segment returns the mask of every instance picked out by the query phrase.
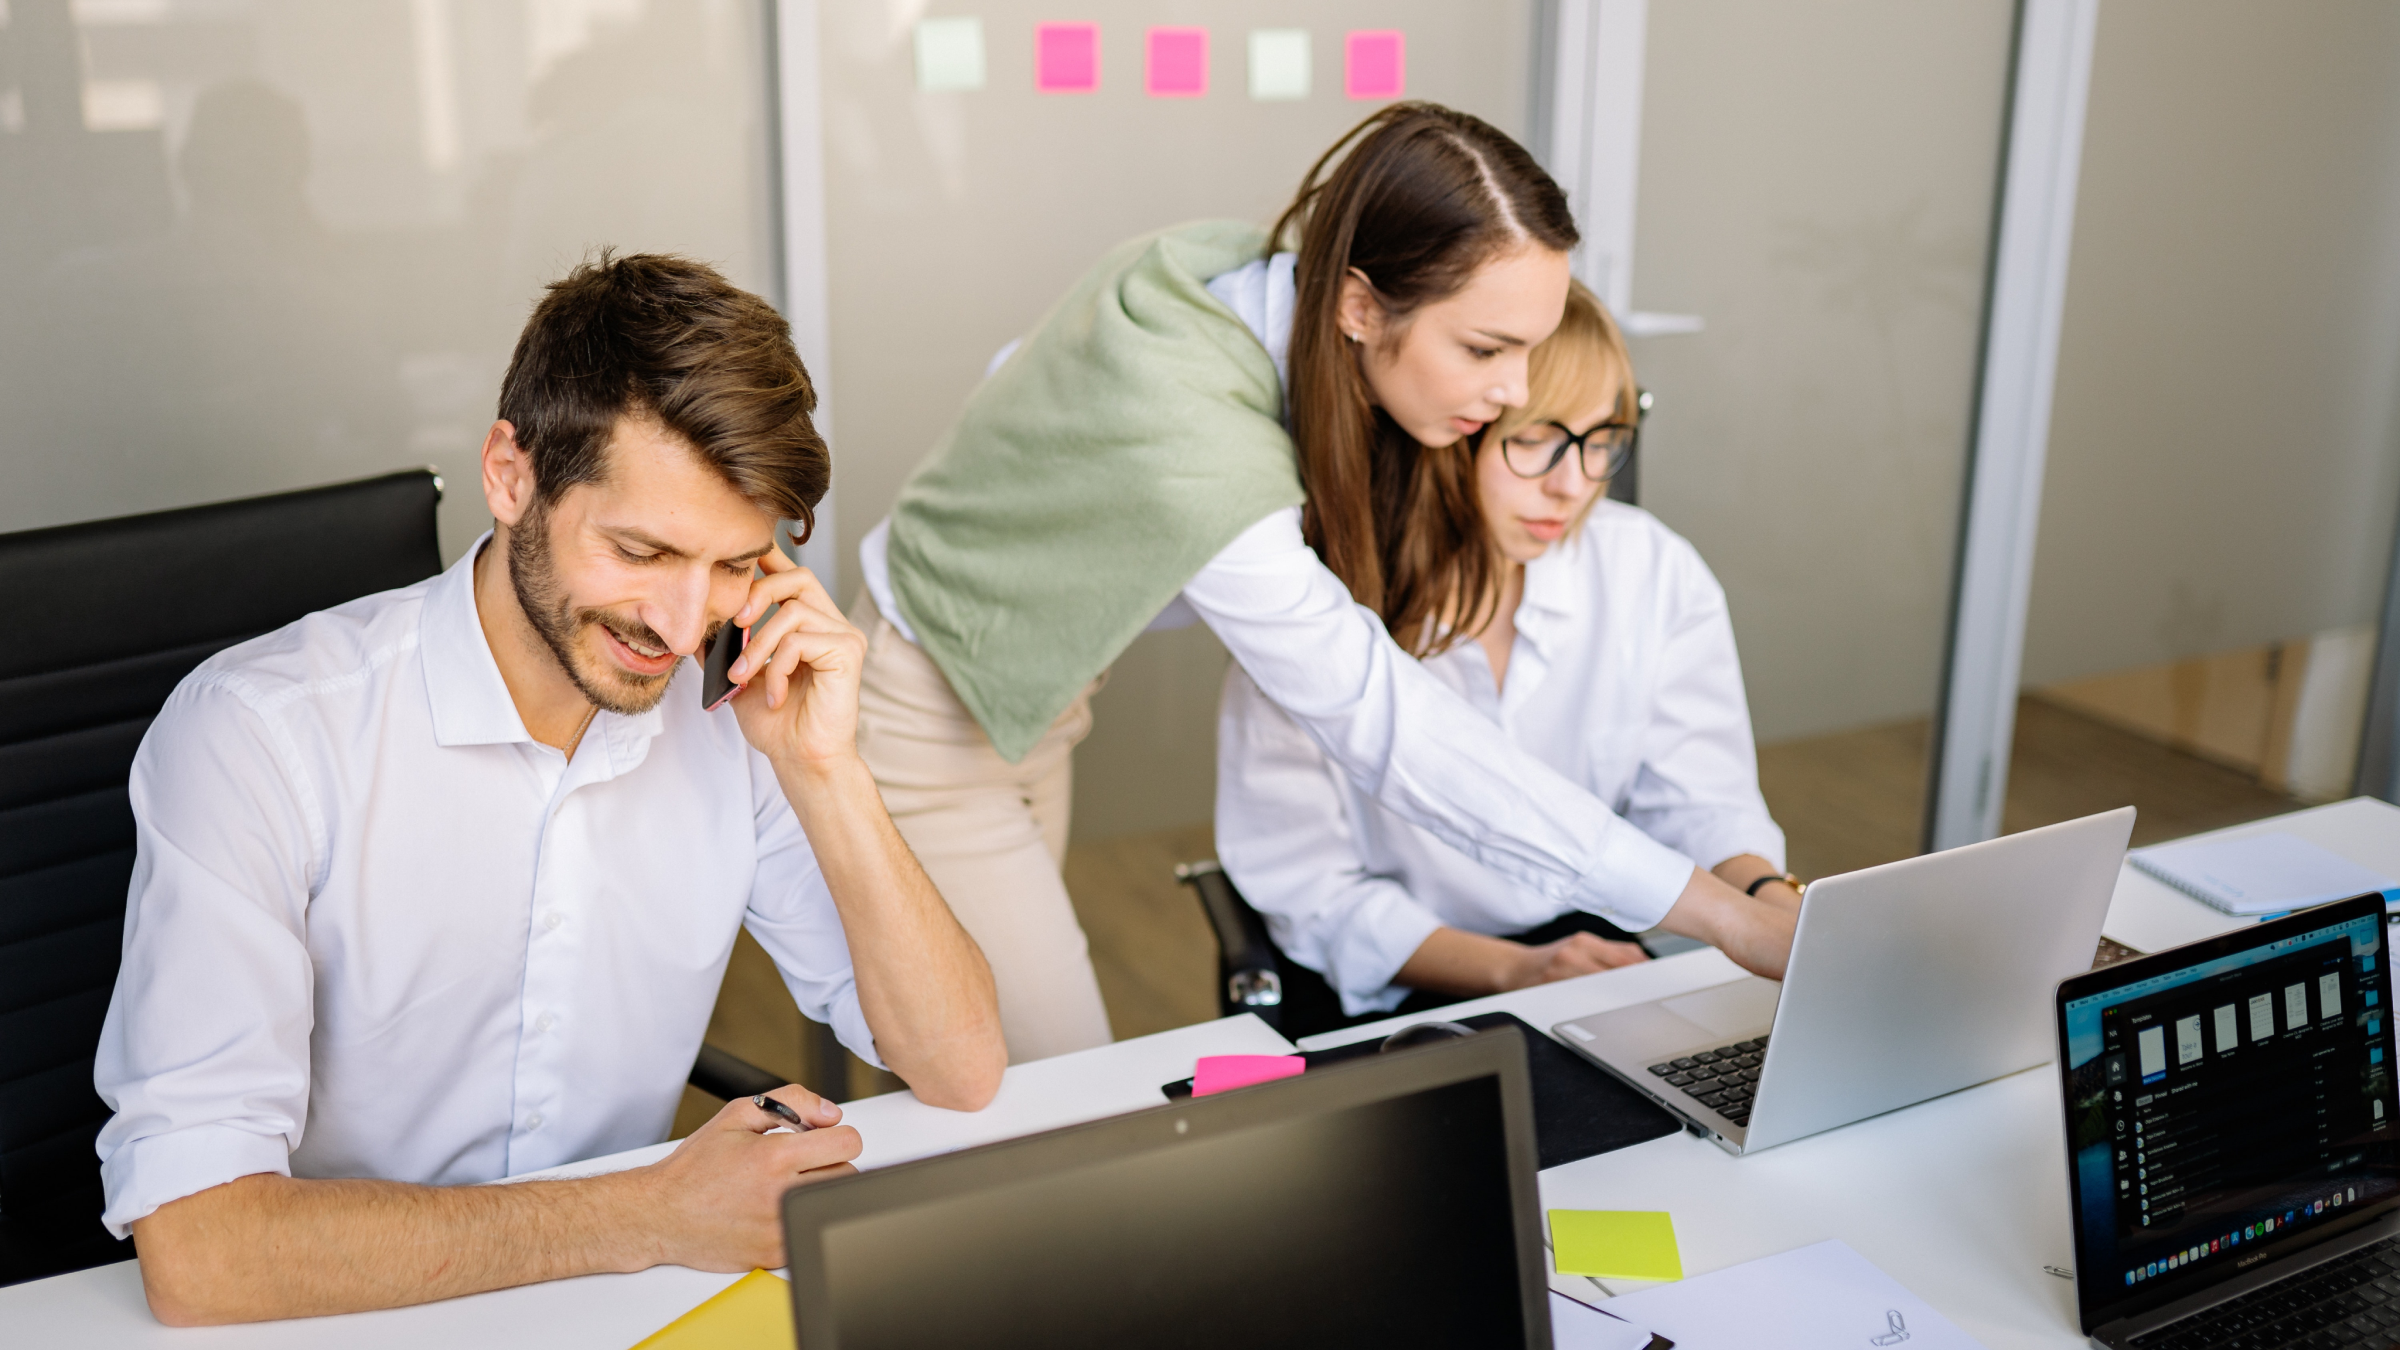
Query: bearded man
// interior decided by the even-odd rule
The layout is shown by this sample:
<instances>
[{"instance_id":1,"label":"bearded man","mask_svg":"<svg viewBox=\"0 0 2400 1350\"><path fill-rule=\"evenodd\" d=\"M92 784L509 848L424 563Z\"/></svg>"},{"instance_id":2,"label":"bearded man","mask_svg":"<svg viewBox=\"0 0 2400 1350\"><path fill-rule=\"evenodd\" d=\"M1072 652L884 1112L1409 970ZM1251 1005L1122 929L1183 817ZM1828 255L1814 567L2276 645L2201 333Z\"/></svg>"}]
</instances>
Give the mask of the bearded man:
<instances>
[{"instance_id":1,"label":"bearded man","mask_svg":"<svg viewBox=\"0 0 2400 1350\"><path fill-rule=\"evenodd\" d=\"M230 1322L394 1306L550 1278L671 1262L725 1272L784 1263L776 1202L792 1184L846 1172L861 1143L834 1105L795 1085L773 1094L813 1129L793 1133L748 1099L731 1104L654 1167L578 1180L472 1186L665 1138L739 928L746 925L775 960L801 1009L936 1105L974 1110L994 1095L1006 1059L989 968L900 839L854 746L863 642L815 579L776 550L779 520L809 521L830 477L810 383L779 315L705 266L669 256L602 256L549 287L520 337L482 453L482 486L496 526L441 576L307 617L210 659L179 685L142 743L130 783L139 841L120 972L96 1064L97 1089L116 1112L99 1137L111 1231L134 1234L152 1311L170 1324ZM751 629L730 708L704 709L691 657L728 621Z\"/></svg>"}]
</instances>

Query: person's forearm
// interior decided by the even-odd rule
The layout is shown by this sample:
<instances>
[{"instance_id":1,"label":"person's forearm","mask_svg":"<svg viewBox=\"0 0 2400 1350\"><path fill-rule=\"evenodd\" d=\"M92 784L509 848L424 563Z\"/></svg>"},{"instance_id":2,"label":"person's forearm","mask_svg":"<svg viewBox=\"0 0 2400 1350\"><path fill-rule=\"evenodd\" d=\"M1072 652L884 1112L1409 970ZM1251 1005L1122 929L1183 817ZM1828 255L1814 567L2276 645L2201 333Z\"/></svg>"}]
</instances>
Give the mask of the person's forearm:
<instances>
[{"instance_id":1,"label":"person's forearm","mask_svg":"<svg viewBox=\"0 0 2400 1350\"><path fill-rule=\"evenodd\" d=\"M1731 887L1788 909L1797 910L1800 900L1800 891L1782 879L1785 873L1760 855L1740 854L1718 863L1711 871ZM1762 878L1776 878L1758 885Z\"/></svg>"},{"instance_id":2,"label":"person's forearm","mask_svg":"<svg viewBox=\"0 0 2400 1350\"><path fill-rule=\"evenodd\" d=\"M644 1269L664 1257L633 1219L640 1182L634 1174L499 1186L426 1187L368 1180L297 1180L272 1173L248 1176L172 1202L132 1225L150 1307L169 1325L206 1325L320 1315L401 1306L574 1275Z\"/></svg>"},{"instance_id":3,"label":"person's forearm","mask_svg":"<svg viewBox=\"0 0 2400 1350\"><path fill-rule=\"evenodd\" d=\"M1442 994L1469 997L1486 995L1517 987L1519 969L1525 964L1527 948L1502 939L1443 926L1428 936L1399 969L1393 982L1404 987Z\"/></svg>"},{"instance_id":4,"label":"person's forearm","mask_svg":"<svg viewBox=\"0 0 2400 1350\"><path fill-rule=\"evenodd\" d=\"M989 965L903 842L863 761L853 758L829 765L777 766L779 780L802 825L844 923L862 1011L874 1031L878 1054L923 1101L952 1109L979 1110L996 1094L1007 1057Z\"/></svg>"},{"instance_id":5,"label":"person's forearm","mask_svg":"<svg viewBox=\"0 0 2400 1350\"><path fill-rule=\"evenodd\" d=\"M1658 926L1717 947L1744 969L1766 978L1781 979L1789 958L1797 910L1745 895L1714 874L1694 868L1684 890Z\"/></svg>"}]
</instances>

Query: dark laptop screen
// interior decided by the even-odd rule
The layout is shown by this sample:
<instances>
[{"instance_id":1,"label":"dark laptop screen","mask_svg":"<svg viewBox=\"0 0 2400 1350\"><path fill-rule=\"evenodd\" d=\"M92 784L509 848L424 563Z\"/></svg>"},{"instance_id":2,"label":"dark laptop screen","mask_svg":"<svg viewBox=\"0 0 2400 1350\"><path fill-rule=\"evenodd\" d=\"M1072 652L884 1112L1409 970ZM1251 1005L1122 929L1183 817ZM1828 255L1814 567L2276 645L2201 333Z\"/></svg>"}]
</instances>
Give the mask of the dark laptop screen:
<instances>
[{"instance_id":1,"label":"dark laptop screen","mask_svg":"<svg viewBox=\"0 0 2400 1350\"><path fill-rule=\"evenodd\" d=\"M1530 1132L1521 1200L1509 1153L1509 1123L1498 1073L1420 1088L1379 1100L1311 1103L1306 1089L1211 1110L1216 1098L1094 1128L1087 1152L1045 1146L982 1164L961 1154L912 1165L927 1184L894 1187L869 1204L836 1195L848 1213L788 1211L803 1343L874 1350L882 1347L1528 1345L1523 1263L1539 1259L1538 1242L1515 1211L1530 1198ZM867 1200L885 1174L827 1184Z\"/></svg>"},{"instance_id":2,"label":"dark laptop screen","mask_svg":"<svg viewBox=\"0 0 2400 1350\"><path fill-rule=\"evenodd\" d=\"M2126 982L2110 987L2104 974L2078 978L2062 989L2078 1252L2077 1275L2087 1329L2132 1310L2173 1300L2253 1264L2287 1238L2300 1238L2399 1192L2400 1097L2395 1094L2382 906L2377 899L2343 902L2124 967Z\"/></svg>"}]
</instances>

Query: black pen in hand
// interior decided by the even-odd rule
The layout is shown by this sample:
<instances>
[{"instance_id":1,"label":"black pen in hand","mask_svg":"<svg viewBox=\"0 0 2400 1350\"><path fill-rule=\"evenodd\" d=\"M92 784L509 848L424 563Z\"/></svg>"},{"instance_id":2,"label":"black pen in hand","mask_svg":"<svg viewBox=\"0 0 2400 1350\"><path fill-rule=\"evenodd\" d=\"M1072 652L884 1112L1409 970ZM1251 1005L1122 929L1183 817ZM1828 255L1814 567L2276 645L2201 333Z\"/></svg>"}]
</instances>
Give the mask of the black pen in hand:
<instances>
[{"instance_id":1,"label":"black pen in hand","mask_svg":"<svg viewBox=\"0 0 2400 1350\"><path fill-rule=\"evenodd\" d=\"M763 1111L784 1121L796 1132L808 1131L815 1128L802 1119L798 1113L779 1100L763 1094L757 1094L752 1099L753 1104Z\"/></svg>"}]
</instances>

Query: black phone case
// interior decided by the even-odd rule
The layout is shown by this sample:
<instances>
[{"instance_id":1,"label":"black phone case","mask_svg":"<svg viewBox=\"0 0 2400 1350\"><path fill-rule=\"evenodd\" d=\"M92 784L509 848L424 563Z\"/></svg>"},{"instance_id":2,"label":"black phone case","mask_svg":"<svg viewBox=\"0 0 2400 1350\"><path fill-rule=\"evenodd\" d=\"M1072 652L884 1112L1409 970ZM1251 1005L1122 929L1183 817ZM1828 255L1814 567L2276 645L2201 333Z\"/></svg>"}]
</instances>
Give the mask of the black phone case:
<instances>
[{"instance_id":1,"label":"black phone case","mask_svg":"<svg viewBox=\"0 0 2400 1350\"><path fill-rule=\"evenodd\" d=\"M700 696L704 710L713 708L736 687L728 676L729 666L743 648L743 630L729 621L721 627L712 641L704 661Z\"/></svg>"}]
</instances>

